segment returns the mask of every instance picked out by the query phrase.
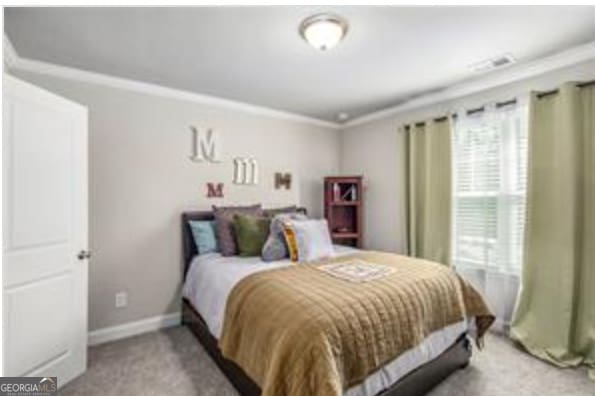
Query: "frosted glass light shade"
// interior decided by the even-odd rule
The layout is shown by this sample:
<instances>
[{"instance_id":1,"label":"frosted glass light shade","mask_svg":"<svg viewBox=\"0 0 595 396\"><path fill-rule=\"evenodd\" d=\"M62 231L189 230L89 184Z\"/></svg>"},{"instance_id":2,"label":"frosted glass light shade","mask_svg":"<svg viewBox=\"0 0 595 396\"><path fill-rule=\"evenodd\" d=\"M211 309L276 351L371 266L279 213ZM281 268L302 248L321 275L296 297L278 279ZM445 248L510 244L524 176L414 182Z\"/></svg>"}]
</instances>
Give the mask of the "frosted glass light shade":
<instances>
[{"instance_id":1,"label":"frosted glass light shade","mask_svg":"<svg viewBox=\"0 0 595 396\"><path fill-rule=\"evenodd\" d=\"M324 14L319 14L308 18L303 21L300 26L300 33L306 42L315 48L322 51L330 49L337 45L342 40L346 33L348 25L346 21L340 17L334 15Z\"/></svg>"}]
</instances>

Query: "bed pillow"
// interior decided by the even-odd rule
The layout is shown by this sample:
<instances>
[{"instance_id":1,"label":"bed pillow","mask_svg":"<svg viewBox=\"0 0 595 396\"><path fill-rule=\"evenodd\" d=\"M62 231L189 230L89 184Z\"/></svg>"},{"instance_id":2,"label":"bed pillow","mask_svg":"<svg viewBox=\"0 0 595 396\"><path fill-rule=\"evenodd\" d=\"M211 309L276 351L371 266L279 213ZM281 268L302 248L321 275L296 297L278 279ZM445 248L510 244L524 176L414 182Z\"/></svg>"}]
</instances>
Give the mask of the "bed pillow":
<instances>
[{"instance_id":1,"label":"bed pillow","mask_svg":"<svg viewBox=\"0 0 595 396\"><path fill-rule=\"evenodd\" d=\"M234 216L240 214L245 215L262 216L263 212L260 204L248 206L220 207L213 206L213 211L215 219L216 233L220 251L223 256L232 256L237 254L237 246L235 238L235 234L233 226Z\"/></svg>"},{"instance_id":2,"label":"bed pillow","mask_svg":"<svg viewBox=\"0 0 595 396\"><path fill-rule=\"evenodd\" d=\"M239 256L249 257L250 256L260 256L264 244L268 236L271 221L270 218L262 216L240 215L235 215L233 224L238 250Z\"/></svg>"},{"instance_id":3,"label":"bed pillow","mask_svg":"<svg viewBox=\"0 0 595 396\"><path fill-rule=\"evenodd\" d=\"M298 210L296 205L292 205L292 206L277 208L267 209L265 211L267 216L271 217L272 218L280 214L287 214L296 213Z\"/></svg>"},{"instance_id":4,"label":"bed pillow","mask_svg":"<svg viewBox=\"0 0 595 396\"><path fill-rule=\"evenodd\" d=\"M203 254L216 252L218 251L217 240L215 234L215 221L189 221L189 226L190 226L194 241L199 255Z\"/></svg>"},{"instance_id":5,"label":"bed pillow","mask_svg":"<svg viewBox=\"0 0 595 396\"><path fill-rule=\"evenodd\" d=\"M293 213L278 214L271 220L269 236L263 246L261 258L266 262L281 260L290 257L289 252L284 234L284 223L290 220L307 220L307 216L303 214L295 212Z\"/></svg>"},{"instance_id":6,"label":"bed pillow","mask_svg":"<svg viewBox=\"0 0 595 396\"><path fill-rule=\"evenodd\" d=\"M291 261L296 262L298 261L298 248L297 241L294 230L290 226L289 224L284 223L284 237L286 242L289 255Z\"/></svg>"},{"instance_id":7,"label":"bed pillow","mask_svg":"<svg viewBox=\"0 0 595 396\"><path fill-rule=\"evenodd\" d=\"M328 228L327 220L323 219L321 220L307 220L299 221L291 220L285 223L284 234L293 261L304 263L310 262L334 256L334 251Z\"/></svg>"}]
</instances>

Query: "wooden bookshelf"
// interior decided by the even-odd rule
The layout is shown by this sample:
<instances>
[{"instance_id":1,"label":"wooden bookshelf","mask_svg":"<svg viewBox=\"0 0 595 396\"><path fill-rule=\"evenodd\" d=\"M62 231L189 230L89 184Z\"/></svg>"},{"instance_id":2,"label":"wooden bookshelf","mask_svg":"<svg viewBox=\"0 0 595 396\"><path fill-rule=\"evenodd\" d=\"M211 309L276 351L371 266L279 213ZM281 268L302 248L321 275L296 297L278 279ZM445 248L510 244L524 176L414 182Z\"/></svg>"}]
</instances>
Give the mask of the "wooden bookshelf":
<instances>
[{"instance_id":1,"label":"wooden bookshelf","mask_svg":"<svg viewBox=\"0 0 595 396\"><path fill-rule=\"evenodd\" d=\"M324 178L324 213L329 225L329 230L333 243L361 248L363 243L363 223L362 219L363 211L363 197L362 176L334 176Z\"/></svg>"},{"instance_id":2,"label":"wooden bookshelf","mask_svg":"<svg viewBox=\"0 0 595 396\"><path fill-rule=\"evenodd\" d=\"M330 202L329 204L332 206L358 206L360 203L359 199L358 201L344 202Z\"/></svg>"}]
</instances>

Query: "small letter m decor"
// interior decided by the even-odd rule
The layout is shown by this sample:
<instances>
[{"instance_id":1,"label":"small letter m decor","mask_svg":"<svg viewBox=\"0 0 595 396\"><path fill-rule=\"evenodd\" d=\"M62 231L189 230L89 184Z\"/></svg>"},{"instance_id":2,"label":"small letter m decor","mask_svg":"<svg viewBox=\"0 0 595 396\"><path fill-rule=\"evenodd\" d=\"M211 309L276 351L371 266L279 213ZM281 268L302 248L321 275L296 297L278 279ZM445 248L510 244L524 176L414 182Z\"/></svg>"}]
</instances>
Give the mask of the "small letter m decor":
<instances>
[{"instance_id":1,"label":"small letter m decor","mask_svg":"<svg viewBox=\"0 0 595 396\"><path fill-rule=\"evenodd\" d=\"M279 190L282 186L283 187L288 190L291 189L291 184L292 178L291 173L281 173L277 172L276 174L275 172L275 188Z\"/></svg>"},{"instance_id":2,"label":"small letter m decor","mask_svg":"<svg viewBox=\"0 0 595 396\"><path fill-rule=\"evenodd\" d=\"M216 183L218 184L212 183L207 183L207 198L222 198L224 197L223 190L224 184L222 183Z\"/></svg>"}]
</instances>

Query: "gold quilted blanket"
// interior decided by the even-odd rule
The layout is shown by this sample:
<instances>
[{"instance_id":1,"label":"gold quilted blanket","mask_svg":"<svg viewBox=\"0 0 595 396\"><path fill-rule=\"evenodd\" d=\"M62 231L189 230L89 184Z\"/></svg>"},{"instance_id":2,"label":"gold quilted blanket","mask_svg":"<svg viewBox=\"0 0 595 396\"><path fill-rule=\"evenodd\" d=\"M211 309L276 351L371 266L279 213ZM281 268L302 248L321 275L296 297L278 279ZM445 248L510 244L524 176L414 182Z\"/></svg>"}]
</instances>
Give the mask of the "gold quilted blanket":
<instances>
[{"instance_id":1,"label":"gold quilted blanket","mask_svg":"<svg viewBox=\"0 0 595 396\"><path fill-rule=\"evenodd\" d=\"M432 262L389 253L363 252L309 265L297 265L256 273L245 278L236 285L228 298L222 335L219 341L220 349L225 357L235 362L261 387L263 396L295 396L300 395L339 396L347 389L402 353L417 345L433 332L467 318L475 318L479 339L495 320L481 296L451 268ZM384 276L365 282L354 282L330 274L315 267L330 263L347 263L354 261L394 268Z\"/></svg>"}]
</instances>

